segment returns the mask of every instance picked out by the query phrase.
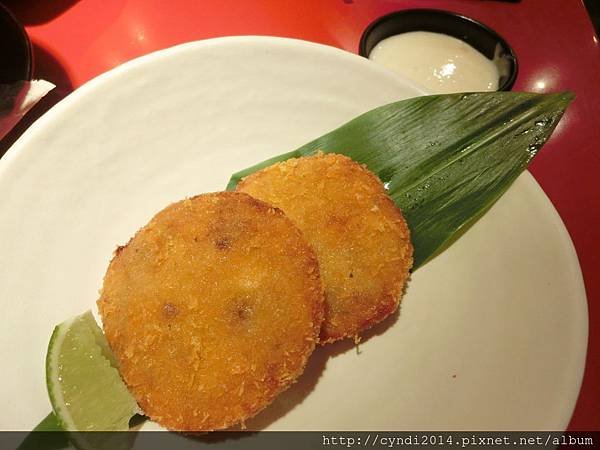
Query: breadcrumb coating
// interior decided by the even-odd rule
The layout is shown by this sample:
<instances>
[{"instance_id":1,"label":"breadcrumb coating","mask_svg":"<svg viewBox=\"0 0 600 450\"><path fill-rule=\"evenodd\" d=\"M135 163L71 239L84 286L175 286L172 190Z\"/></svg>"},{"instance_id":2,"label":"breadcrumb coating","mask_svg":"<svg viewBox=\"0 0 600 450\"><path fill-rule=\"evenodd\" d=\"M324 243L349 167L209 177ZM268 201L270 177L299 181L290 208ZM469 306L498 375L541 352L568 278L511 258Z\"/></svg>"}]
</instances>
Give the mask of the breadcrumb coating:
<instances>
[{"instance_id":1,"label":"breadcrumb coating","mask_svg":"<svg viewBox=\"0 0 600 450\"><path fill-rule=\"evenodd\" d=\"M309 356L315 348L323 318L323 293L316 256L296 226L278 209L242 193L229 192L201 195L172 204L160 212L124 246L117 249L106 274L98 305L107 339L119 362L121 375L146 415L168 429L183 431L206 431L226 428L250 418L264 408L281 392L290 386L302 372Z\"/></svg>"},{"instance_id":2,"label":"breadcrumb coating","mask_svg":"<svg viewBox=\"0 0 600 450\"><path fill-rule=\"evenodd\" d=\"M409 230L400 210L386 193L383 184L371 171L343 155L319 153L313 156L292 159L273 165L246 177L238 184L237 189L282 209L297 225L317 254L326 298L325 318L320 337L322 343L331 342L348 337L353 337L392 314L398 307L412 264L413 248L410 239Z\"/></svg>"}]
</instances>

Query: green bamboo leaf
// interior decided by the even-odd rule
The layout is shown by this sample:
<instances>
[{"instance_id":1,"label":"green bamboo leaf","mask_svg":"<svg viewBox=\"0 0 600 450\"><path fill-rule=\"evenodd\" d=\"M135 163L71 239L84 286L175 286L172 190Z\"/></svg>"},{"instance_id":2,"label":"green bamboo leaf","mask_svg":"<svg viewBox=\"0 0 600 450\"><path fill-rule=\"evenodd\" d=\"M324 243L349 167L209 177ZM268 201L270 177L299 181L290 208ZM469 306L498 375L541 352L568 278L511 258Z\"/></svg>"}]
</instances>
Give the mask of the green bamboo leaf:
<instances>
[{"instance_id":1,"label":"green bamboo leaf","mask_svg":"<svg viewBox=\"0 0 600 450\"><path fill-rule=\"evenodd\" d=\"M363 164L380 177L391 197L402 210L409 226L415 251L413 270L419 267L448 246L491 207L525 168L551 134L574 96L570 93L543 94L504 92L424 96L393 103L372 110L291 152L283 154L236 173L232 177L226 189L232 190L243 177L270 165L290 158L310 155L318 151L344 154Z\"/></svg>"}]
</instances>

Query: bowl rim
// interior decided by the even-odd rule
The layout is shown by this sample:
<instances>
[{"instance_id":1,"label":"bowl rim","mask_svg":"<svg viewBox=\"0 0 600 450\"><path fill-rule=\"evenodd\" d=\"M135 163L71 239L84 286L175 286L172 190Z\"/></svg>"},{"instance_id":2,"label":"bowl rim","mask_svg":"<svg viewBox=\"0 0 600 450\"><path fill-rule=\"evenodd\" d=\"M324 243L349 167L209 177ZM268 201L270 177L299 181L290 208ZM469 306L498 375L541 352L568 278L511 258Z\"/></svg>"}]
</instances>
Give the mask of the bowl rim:
<instances>
[{"instance_id":1,"label":"bowl rim","mask_svg":"<svg viewBox=\"0 0 600 450\"><path fill-rule=\"evenodd\" d=\"M33 77L34 66L33 61L33 50L31 41L23 25L9 9L4 4L0 2L0 15L4 16L9 21L14 25L14 29L18 30L21 40L25 43L26 51L26 55L23 74L23 80L30 81Z\"/></svg>"}]
</instances>

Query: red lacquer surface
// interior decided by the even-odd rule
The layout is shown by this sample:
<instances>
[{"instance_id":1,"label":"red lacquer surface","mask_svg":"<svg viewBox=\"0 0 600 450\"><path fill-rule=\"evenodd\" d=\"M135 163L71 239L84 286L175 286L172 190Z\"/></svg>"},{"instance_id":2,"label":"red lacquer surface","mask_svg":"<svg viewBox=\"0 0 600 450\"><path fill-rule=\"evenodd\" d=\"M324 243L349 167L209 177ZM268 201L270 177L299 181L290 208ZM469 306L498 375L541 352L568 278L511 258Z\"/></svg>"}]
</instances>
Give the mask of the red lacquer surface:
<instances>
[{"instance_id":1,"label":"red lacquer surface","mask_svg":"<svg viewBox=\"0 0 600 450\"><path fill-rule=\"evenodd\" d=\"M554 136L534 162L530 169L559 212L575 244L585 280L590 314L590 335L585 376L580 396L569 429L574 430L600 430L600 189L600 130L600 45L582 3L578 0L525 0L515 3L486 0L246 0L79 0L56 0L43 2L31 0L4 0L6 4L25 25L34 45L35 75L53 81L60 88L38 108L38 115L53 102L95 76L135 57L183 42L220 36L257 34L292 37L323 43L356 53L361 33L371 21L388 12L416 7L444 9L462 13L485 23L505 37L519 57L519 73L514 89L535 92L574 91L577 97ZM28 124L27 119L7 140L12 141ZM29 123L37 116L35 111L29 118Z\"/></svg>"}]
</instances>

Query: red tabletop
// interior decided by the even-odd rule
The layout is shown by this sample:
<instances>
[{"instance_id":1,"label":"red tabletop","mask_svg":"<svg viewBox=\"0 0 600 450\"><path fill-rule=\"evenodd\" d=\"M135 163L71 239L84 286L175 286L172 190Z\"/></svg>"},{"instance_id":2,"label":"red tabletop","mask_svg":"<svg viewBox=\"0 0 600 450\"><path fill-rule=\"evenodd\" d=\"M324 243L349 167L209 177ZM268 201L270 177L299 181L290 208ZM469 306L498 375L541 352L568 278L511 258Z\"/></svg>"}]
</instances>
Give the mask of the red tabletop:
<instances>
[{"instance_id":1,"label":"red tabletop","mask_svg":"<svg viewBox=\"0 0 600 450\"><path fill-rule=\"evenodd\" d=\"M331 45L356 53L361 33L371 21L388 12L411 8L438 8L462 13L488 25L504 37L517 53L520 73L513 89L534 92L574 91L577 97L552 138L536 158L530 169L559 212L575 244L582 269L588 297L590 324L587 364L582 388L569 430L600 430L600 245L600 184L597 173L600 168L600 128L596 123L600 114L600 45L581 0L523 0L519 3L484 0L244 0L176 0L55 0L43 2L31 0L5 0L5 4L25 24L34 46L35 76L53 81L59 89L28 115L24 122L5 139L3 146L10 144L35 118L60 98L90 79L132 58L183 42L220 36L253 34L293 37ZM540 309L545 299L540 297Z\"/></svg>"}]
</instances>

